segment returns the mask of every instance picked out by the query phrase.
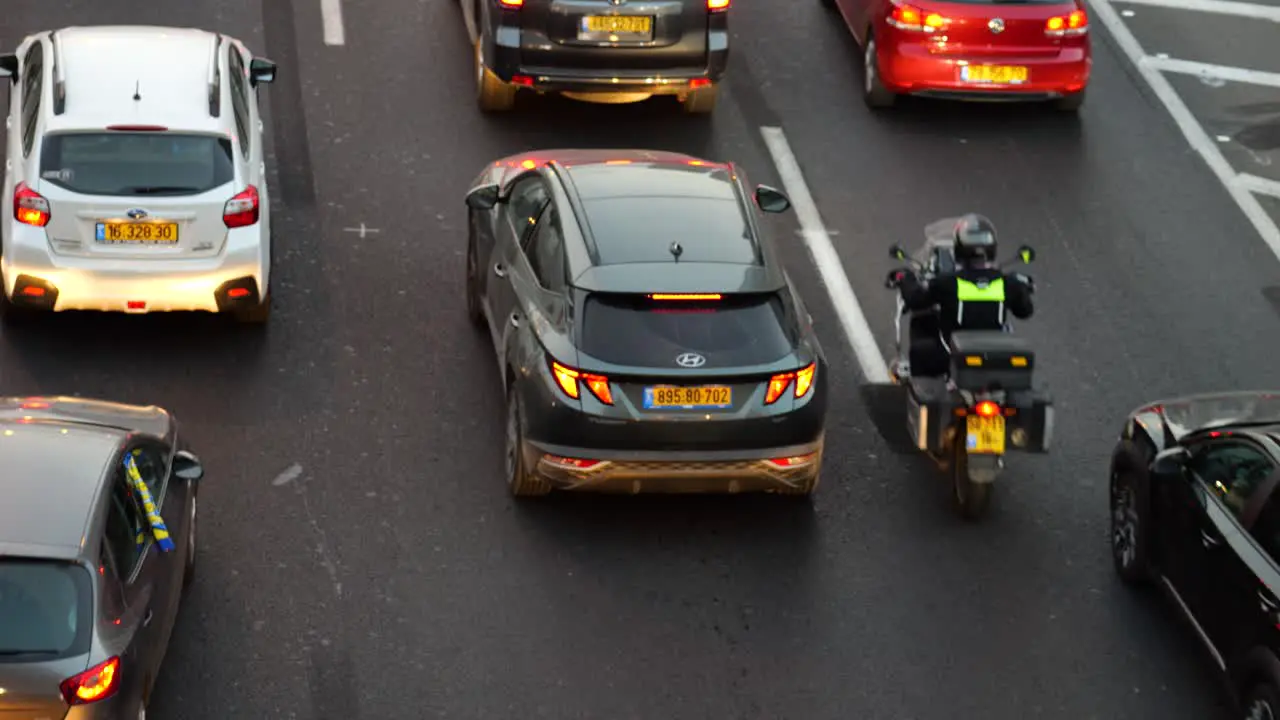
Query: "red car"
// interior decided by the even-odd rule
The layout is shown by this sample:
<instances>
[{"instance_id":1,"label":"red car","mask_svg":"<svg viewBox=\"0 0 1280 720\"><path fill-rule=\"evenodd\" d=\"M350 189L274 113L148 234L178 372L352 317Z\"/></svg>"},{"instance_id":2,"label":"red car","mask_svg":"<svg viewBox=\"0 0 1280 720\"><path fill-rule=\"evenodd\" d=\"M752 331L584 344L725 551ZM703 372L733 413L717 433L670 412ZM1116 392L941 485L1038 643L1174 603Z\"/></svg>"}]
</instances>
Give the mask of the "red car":
<instances>
[{"instance_id":1,"label":"red car","mask_svg":"<svg viewBox=\"0 0 1280 720\"><path fill-rule=\"evenodd\" d=\"M822 0L823 4L836 7L864 51L864 98L871 108L890 107L898 95L905 94L952 99L1052 101L1060 110L1075 111L1083 104L1092 62L1088 17L1083 0L979 0L942 2L935 0Z\"/></svg>"}]
</instances>

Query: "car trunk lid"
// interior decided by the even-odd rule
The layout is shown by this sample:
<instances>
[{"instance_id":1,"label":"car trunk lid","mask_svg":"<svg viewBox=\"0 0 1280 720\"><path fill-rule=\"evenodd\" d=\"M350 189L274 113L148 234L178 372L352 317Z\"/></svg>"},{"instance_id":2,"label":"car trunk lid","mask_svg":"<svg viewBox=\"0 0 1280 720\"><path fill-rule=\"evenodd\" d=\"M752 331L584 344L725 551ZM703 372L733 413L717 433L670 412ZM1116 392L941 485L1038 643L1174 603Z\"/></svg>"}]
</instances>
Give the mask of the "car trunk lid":
<instances>
[{"instance_id":1,"label":"car trunk lid","mask_svg":"<svg viewBox=\"0 0 1280 720\"><path fill-rule=\"evenodd\" d=\"M1000 2L925 2L920 5L928 25L928 16L935 14L942 18L942 27L926 36L934 53L953 55L1003 57L1014 56L1032 57L1057 55L1062 47L1081 40L1087 31L1087 25L1078 25L1084 14L1083 6L1075 2L1009 1ZM1075 27L1068 27L1073 11L1078 13Z\"/></svg>"},{"instance_id":2,"label":"car trunk lid","mask_svg":"<svg viewBox=\"0 0 1280 720\"><path fill-rule=\"evenodd\" d=\"M643 2L614 4L607 0L527 0L521 11L521 64L526 67L582 68L596 70L632 70L695 67L704 62L707 49L708 11L704 2L693 0L647 0Z\"/></svg>"}]
</instances>

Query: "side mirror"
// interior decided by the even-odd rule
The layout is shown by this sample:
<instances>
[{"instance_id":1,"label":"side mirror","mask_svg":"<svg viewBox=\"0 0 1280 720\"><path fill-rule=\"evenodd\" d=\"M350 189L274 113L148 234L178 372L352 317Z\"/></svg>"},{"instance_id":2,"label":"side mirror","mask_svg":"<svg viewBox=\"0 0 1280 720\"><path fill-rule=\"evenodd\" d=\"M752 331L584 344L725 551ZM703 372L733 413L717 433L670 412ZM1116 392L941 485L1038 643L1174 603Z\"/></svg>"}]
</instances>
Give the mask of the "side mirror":
<instances>
[{"instance_id":1,"label":"side mirror","mask_svg":"<svg viewBox=\"0 0 1280 720\"><path fill-rule=\"evenodd\" d=\"M758 185L754 194L755 200L758 206L763 212L770 213L781 213L791 208L791 204L788 198L780 191L774 188L763 185Z\"/></svg>"},{"instance_id":2,"label":"side mirror","mask_svg":"<svg viewBox=\"0 0 1280 720\"><path fill-rule=\"evenodd\" d=\"M1153 475L1169 478L1176 477L1182 472L1183 464L1191 455L1184 447L1174 447L1158 454L1155 458L1151 467L1151 471Z\"/></svg>"},{"instance_id":3,"label":"side mirror","mask_svg":"<svg viewBox=\"0 0 1280 720\"><path fill-rule=\"evenodd\" d=\"M497 205L500 199L500 187L496 184L487 184L475 188L468 192L465 201L467 206L474 210L487 210L491 209Z\"/></svg>"},{"instance_id":4,"label":"side mirror","mask_svg":"<svg viewBox=\"0 0 1280 720\"><path fill-rule=\"evenodd\" d=\"M899 276L902 271L901 269L895 269L888 272L885 281L885 287L888 289L896 289L899 285Z\"/></svg>"},{"instance_id":5,"label":"side mirror","mask_svg":"<svg viewBox=\"0 0 1280 720\"><path fill-rule=\"evenodd\" d=\"M1035 250L1029 246L1023 245L1018 250L1018 256L1022 263L1029 265L1033 263L1036 255Z\"/></svg>"},{"instance_id":6,"label":"side mirror","mask_svg":"<svg viewBox=\"0 0 1280 720\"><path fill-rule=\"evenodd\" d=\"M17 81L19 73L19 62L18 57L14 54L0 55L0 77L8 77L12 81Z\"/></svg>"},{"instance_id":7,"label":"side mirror","mask_svg":"<svg viewBox=\"0 0 1280 720\"><path fill-rule=\"evenodd\" d=\"M908 254L899 246L896 244L890 247L890 258L899 261L908 261Z\"/></svg>"},{"instance_id":8,"label":"side mirror","mask_svg":"<svg viewBox=\"0 0 1280 720\"><path fill-rule=\"evenodd\" d=\"M173 475L185 480L192 481L198 481L202 479L204 475L204 469L199 459L191 452L185 450L181 450L176 453L173 461L172 470Z\"/></svg>"},{"instance_id":9,"label":"side mirror","mask_svg":"<svg viewBox=\"0 0 1280 720\"><path fill-rule=\"evenodd\" d=\"M273 83L276 77L277 67L275 63L265 58L255 58L251 61L249 71L250 81L252 85L267 84Z\"/></svg>"}]
</instances>

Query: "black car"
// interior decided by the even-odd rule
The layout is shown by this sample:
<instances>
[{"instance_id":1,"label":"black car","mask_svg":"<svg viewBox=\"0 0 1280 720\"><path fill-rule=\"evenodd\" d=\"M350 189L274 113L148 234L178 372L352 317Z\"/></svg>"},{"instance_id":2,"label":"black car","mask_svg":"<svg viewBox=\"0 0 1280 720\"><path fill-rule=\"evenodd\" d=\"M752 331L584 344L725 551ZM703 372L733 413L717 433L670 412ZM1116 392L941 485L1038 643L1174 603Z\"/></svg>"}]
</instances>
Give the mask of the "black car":
<instances>
[{"instance_id":1,"label":"black car","mask_svg":"<svg viewBox=\"0 0 1280 720\"><path fill-rule=\"evenodd\" d=\"M791 207L783 193L762 185L751 190L740 168L679 154L639 150L553 150L513 156L488 165L468 193L467 305L472 320L491 334L507 395L507 476L515 495L540 495L557 488L631 492L770 492L808 496L817 485L822 456L827 365L804 305L758 221L756 209L777 214Z\"/></svg>"},{"instance_id":2,"label":"black car","mask_svg":"<svg viewBox=\"0 0 1280 720\"><path fill-rule=\"evenodd\" d=\"M730 0L459 0L473 48L478 105L486 112L511 110L518 89L560 93L575 99L608 103L637 102L655 95L675 95L688 113L708 114L713 111L728 59L728 15Z\"/></svg>"},{"instance_id":3,"label":"black car","mask_svg":"<svg viewBox=\"0 0 1280 720\"><path fill-rule=\"evenodd\" d=\"M1149 404L1131 413L1112 457L1110 487L1114 565L1121 578L1132 584L1153 582L1163 590L1188 619L1226 679L1233 698L1242 705L1242 718L1280 718L1280 492L1280 393L1248 392L1193 396Z\"/></svg>"}]
</instances>

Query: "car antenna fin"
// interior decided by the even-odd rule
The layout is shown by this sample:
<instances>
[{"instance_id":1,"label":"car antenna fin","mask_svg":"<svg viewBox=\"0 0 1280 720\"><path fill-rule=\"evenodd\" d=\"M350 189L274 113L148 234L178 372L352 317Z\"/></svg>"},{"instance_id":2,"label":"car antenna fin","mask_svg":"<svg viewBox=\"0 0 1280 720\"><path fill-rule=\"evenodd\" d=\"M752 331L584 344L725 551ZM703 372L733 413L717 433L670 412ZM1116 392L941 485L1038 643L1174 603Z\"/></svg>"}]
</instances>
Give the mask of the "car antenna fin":
<instances>
[{"instance_id":1,"label":"car antenna fin","mask_svg":"<svg viewBox=\"0 0 1280 720\"><path fill-rule=\"evenodd\" d=\"M683 251L682 247L678 241L673 241L668 249L673 256L674 260L678 263Z\"/></svg>"},{"instance_id":2,"label":"car antenna fin","mask_svg":"<svg viewBox=\"0 0 1280 720\"><path fill-rule=\"evenodd\" d=\"M135 92L132 99L135 101L141 101L142 97L140 93L140 79L135 82Z\"/></svg>"}]
</instances>

